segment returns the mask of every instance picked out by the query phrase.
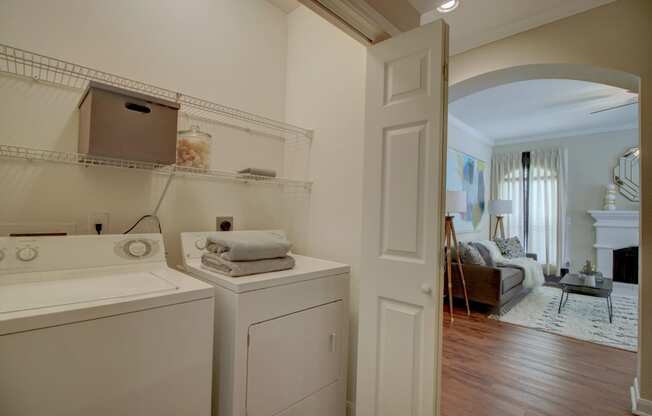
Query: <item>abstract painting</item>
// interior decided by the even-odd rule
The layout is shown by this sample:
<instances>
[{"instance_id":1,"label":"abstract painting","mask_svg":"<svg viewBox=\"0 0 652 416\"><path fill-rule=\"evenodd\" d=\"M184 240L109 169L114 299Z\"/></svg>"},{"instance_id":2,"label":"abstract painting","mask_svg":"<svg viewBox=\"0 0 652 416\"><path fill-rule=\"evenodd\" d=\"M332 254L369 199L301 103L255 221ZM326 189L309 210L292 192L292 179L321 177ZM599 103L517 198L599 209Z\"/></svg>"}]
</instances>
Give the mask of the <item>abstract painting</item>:
<instances>
[{"instance_id":1,"label":"abstract painting","mask_svg":"<svg viewBox=\"0 0 652 416\"><path fill-rule=\"evenodd\" d=\"M458 233L465 233L478 231L486 209L485 192L486 188L485 177L487 166L486 162L477 159L471 156L453 149L448 148L447 157L447 168L446 189L449 191L465 191L467 196L467 213L455 214L454 224L455 228Z\"/></svg>"}]
</instances>

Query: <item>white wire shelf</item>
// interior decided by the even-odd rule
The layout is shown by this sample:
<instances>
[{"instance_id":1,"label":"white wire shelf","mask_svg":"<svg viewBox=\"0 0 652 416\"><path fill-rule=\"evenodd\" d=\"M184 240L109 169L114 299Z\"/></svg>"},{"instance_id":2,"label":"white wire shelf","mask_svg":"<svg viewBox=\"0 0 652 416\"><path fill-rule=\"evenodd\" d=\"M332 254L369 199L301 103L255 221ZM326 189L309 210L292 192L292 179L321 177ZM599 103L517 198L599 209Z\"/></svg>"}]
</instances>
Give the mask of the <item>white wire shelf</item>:
<instances>
[{"instance_id":1,"label":"white wire shelf","mask_svg":"<svg viewBox=\"0 0 652 416\"><path fill-rule=\"evenodd\" d=\"M247 126L251 125L280 133L284 137L294 139L301 137L311 140L314 131L300 127L192 96L119 76L62 60L6 45L0 43L0 72L66 87L83 90L87 86L89 81L95 81L132 91L180 103L182 113L214 119L220 121L225 118L239 121Z\"/></svg>"},{"instance_id":2,"label":"white wire shelf","mask_svg":"<svg viewBox=\"0 0 652 416\"><path fill-rule=\"evenodd\" d=\"M139 171L146 171L158 174L181 176L205 178L232 181L253 184L285 186L295 188L301 188L307 191L311 190L312 182L285 178L242 174L236 172L216 170L210 170L171 165L93 156L77 153L46 150L12 145L0 144L0 158L42 162L47 162L81 166L86 167L97 167L131 169Z\"/></svg>"}]
</instances>

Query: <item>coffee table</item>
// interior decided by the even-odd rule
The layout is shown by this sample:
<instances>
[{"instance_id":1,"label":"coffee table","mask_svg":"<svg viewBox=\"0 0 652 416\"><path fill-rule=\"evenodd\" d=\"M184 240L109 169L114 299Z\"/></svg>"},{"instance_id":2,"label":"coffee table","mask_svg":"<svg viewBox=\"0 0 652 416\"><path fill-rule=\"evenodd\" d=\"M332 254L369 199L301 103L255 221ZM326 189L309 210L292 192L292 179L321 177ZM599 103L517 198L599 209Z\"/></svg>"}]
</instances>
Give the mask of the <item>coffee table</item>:
<instances>
[{"instance_id":1,"label":"coffee table","mask_svg":"<svg viewBox=\"0 0 652 416\"><path fill-rule=\"evenodd\" d=\"M605 298L607 303L607 307L609 318L609 322L612 323L613 317L613 306L611 296L613 289L612 279L602 278L599 282L597 277L591 277L574 273L570 273L563 277L560 282L562 293L559 306L558 313L561 313L563 306L567 303L570 293L589 296ZM566 296L565 301L563 296Z\"/></svg>"}]
</instances>

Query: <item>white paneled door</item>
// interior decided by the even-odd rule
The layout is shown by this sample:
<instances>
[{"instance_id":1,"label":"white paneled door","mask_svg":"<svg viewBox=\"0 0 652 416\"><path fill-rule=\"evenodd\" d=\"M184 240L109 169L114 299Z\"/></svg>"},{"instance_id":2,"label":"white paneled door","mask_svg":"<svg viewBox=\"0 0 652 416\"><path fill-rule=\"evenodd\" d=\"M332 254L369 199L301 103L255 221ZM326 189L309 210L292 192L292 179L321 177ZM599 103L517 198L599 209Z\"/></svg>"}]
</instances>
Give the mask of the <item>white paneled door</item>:
<instances>
[{"instance_id":1,"label":"white paneled door","mask_svg":"<svg viewBox=\"0 0 652 416\"><path fill-rule=\"evenodd\" d=\"M431 416L437 413L441 326L442 233L446 144L448 26L442 21L437 21L392 38L369 48L367 62L363 221L363 253L360 289L358 364L356 403L356 416Z\"/></svg>"}]
</instances>

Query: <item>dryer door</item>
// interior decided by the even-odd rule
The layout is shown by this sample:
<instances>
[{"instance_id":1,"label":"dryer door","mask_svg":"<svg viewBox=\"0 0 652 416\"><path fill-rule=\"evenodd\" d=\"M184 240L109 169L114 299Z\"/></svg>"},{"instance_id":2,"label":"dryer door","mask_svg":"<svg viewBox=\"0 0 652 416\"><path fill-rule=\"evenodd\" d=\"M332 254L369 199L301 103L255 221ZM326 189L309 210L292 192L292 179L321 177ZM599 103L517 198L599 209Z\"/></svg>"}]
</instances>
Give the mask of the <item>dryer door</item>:
<instances>
[{"instance_id":1,"label":"dryer door","mask_svg":"<svg viewBox=\"0 0 652 416\"><path fill-rule=\"evenodd\" d=\"M341 344L344 313L343 301L338 301L251 326L249 330L249 341L247 383L247 416L265 416L276 415L337 381L340 377L340 357L345 346Z\"/></svg>"}]
</instances>

